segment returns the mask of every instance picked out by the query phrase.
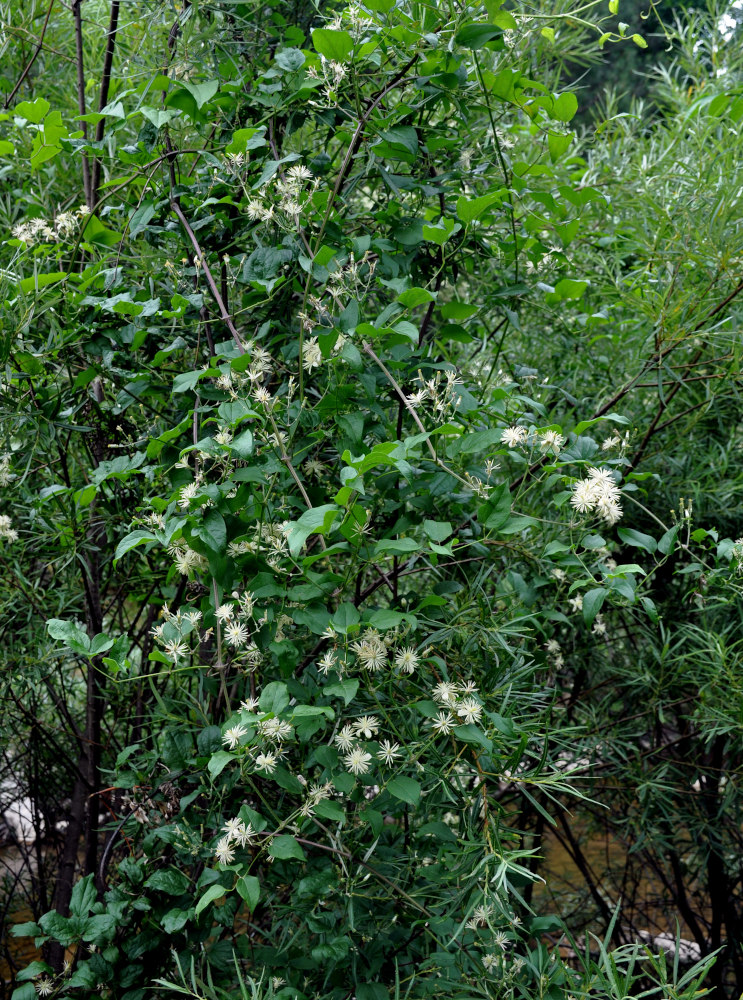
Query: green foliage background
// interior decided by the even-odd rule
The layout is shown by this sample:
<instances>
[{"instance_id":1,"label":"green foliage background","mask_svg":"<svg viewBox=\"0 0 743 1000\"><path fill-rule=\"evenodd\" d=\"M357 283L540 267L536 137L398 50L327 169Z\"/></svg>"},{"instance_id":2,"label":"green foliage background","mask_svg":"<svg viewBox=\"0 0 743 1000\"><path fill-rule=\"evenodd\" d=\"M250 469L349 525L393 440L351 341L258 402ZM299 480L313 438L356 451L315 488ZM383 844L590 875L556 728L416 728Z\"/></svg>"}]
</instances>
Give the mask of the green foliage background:
<instances>
[{"instance_id":1,"label":"green foliage background","mask_svg":"<svg viewBox=\"0 0 743 1000\"><path fill-rule=\"evenodd\" d=\"M50 2L3 15L0 135L1 535L3 806L9 833L4 895L8 995L254 997L451 997L733 997L741 990L740 523L741 62L721 5L673 25L661 3L663 54L630 3L369 3L347 7L215 2L177 6ZM606 116L588 124L601 81L600 43L631 72L635 53L653 72L642 98L604 99ZM565 890L549 861L560 844L576 869ZM24 968L14 948L32 938L39 953ZM614 844L598 864L591 845Z\"/></svg>"}]
</instances>

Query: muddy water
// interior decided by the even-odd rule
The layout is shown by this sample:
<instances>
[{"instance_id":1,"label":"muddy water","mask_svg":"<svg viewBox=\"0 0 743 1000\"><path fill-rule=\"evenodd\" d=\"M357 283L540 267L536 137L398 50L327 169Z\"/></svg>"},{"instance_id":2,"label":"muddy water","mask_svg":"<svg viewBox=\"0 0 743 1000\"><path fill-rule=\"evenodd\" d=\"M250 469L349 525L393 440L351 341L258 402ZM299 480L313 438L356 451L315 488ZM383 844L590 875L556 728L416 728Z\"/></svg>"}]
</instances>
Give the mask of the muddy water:
<instances>
[{"instance_id":1,"label":"muddy water","mask_svg":"<svg viewBox=\"0 0 743 1000\"><path fill-rule=\"evenodd\" d=\"M30 937L14 938L9 932L13 925L34 920L33 914L27 904L23 889L17 882L14 899L2 930L4 947L0 953L0 980L5 984L4 995L11 996L8 986L13 980L12 968L7 961L5 949L6 948L17 971L40 957L40 951L34 947L34 939ZM20 873L27 871L22 853L15 846L5 846L0 851L0 862L2 866L2 875L9 881L13 879Z\"/></svg>"},{"instance_id":2,"label":"muddy water","mask_svg":"<svg viewBox=\"0 0 743 1000\"><path fill-rule=\"evenodd\" d=\"M665 935L675 938L678 924L681 939L693 940L692 933L678 912L660 877L636 854L629 854L627 845L608 831L584 834L576 823L573 835L579 844L583 863L611 913L621 900L619 923L624 928L627 939L637 939L638 932L652 936ZM586 878L563 837L558 838L552 830L546 829L539 852L543 859L538 872L547 883L537 883L534 888L533 905L538 912L547 910L559 913L574 931L597 930L606 924L604 919L594 919L600 906L589 890ZM692 897L694 887L689 887Z\"/></svg>"}]
</instances>

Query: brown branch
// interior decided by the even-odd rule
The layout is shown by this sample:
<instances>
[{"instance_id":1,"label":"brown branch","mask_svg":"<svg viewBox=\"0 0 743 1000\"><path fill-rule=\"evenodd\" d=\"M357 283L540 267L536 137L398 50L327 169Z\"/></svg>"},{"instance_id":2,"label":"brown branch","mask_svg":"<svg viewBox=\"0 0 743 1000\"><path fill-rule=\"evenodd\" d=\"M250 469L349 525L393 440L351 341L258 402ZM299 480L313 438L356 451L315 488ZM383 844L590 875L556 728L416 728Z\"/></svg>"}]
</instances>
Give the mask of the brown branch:
<instances>
[{"instance_id":1,"label":"brown branch","mask_svg":"<svg viewBox=\"0 0 743 1000\"><path fill-rule=\"evenodd\" d=\"M7 109L15 97L18 91L32 68L42 49L45 35L48 25L55 0L51 0L48 8L35 51L28 61L16 83L10 93L4 101L3 108Z\"/></svg>"},{"instance_id":2,"label":"brown branch","mask_svg":"<svg viewBox=\"0 0 743 1000\"><path fill-rule=\"evenodd\" d=\"M101 79L101 84L98 109L100 113L108 103L110 85L120 6L120 0L112 0L109 25ZM101 161L99 157L93 159L91 186L91 197L93 203L97 200L101 171ZM99 142L103 139L106 119L102 119L96 124L95 141Z\"/></svg>"},{"instance_id":3,"label":"brown branch","mask_svg":"<svg viewBox=\"0 0 743 1000\"><path fill-rule=\"evenodd\" d=\"M221 318L227 326L240 353L244 353L245 349L239 334L227 310L224 302L208 265L203 251L178 202L175 198L171 198L170 204L171 208L178 218L190 240L203 269L208 284L219 309Z\"/></svg>"},{"instance_id":4,"label":"brown branch","mask_svg":"<svg viewBox=\"0 0 743 1000\"><path fill-rule=\"evenodd\" d=\"M74 0L72 7L75 25L76 65L78 108L81 115L86 115L84 56L80 6L81 0ZM87 153L83 152L82 158L83 187L86 204L92 211L94 203L91 184L90 167ZM87 139L87 124L84 120L81 125L84 138Z\"/></svg>"}]
</instances>

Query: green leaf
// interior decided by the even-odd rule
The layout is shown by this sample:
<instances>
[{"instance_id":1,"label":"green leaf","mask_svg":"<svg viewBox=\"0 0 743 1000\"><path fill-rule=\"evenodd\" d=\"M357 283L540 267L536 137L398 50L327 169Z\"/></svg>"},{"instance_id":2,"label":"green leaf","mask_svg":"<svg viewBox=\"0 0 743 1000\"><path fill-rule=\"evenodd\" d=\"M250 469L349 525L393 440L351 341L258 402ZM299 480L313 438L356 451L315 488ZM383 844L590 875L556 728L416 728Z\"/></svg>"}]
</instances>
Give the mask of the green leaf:
<instances>
[{"instance_id":1,"label":"green leaf","mask_svg":"<svg viewBox=\"0 0 743 1000\"><path fill-rule=\"evenodd\" d=\"M20 290L25 294L38 290L52 284L56 284L67 279L67 274L64 272L50 272L37 274L20 280L19 285Z\"/></svg>"},{"instance_id":2,"label":"green leaf","mask_svg":"<svg viewBox=\"0 0 743 1000\"><path fill-rule=\"evenodd\" d=\"M208 905L216 900L221 898L226 895L227 891L222 885L216 884L210 886L198 901L195 908L195 915L198 916Z\"/></svg>"},{"instance_id":3,"label":"green leaf","mask_svg":"<svg viewBox=\"0 0 743 1000\"><path fill-rule=\"evenodd\" d=\"M608 595L608 591L604 588L596 588L586 592L583 596L582 612L585 624L590 627L593 623L605 600Z\"/></svg>"},{"instance_id":4,"label":"green leaf","mask_svg":"<svg viewBox=\"0 0 743 1000\"><path fill-rule=\"evenodd\" d=\"M482 731L477 725L471 724L454 727L453 733L456 738L462 741L477 745L488 752L492 749L492 742Z\"/></svg>"},{"instance_id":5,"label":"green leaf","mask_svg":"<svg viewBox=\"0 0 743 1000\"><path fill-rule=\"evenodd\" d=\"M68 645L72 643L83 646L86 650L90 649L90 641L86 633L73 623L65 620L55 619L51 619L46 622L48 634L53 638L61 641Z\"/></svg>"},{"instance_id":6,"label":"green leaf","mask_svg":"<svg viewBox=\"0 0 743 1000\"><path fill-rule=\"evenodd\" d=\"M357 694L359 686L359 681L355 679L345 679L327 686L323 688L323 693L330 697L342 697L346 706L349 704Z\"/></svg>"},{"instance_id":7,"label":"green leaf","mask_svg":"<svg viewBox=\"0 0 743 1000\"><path fill-rule=\"evenodd\" d=\"M567 299L578 300L583 296L589 283L585 281L563 278L555 286L555 292L563 299Z\"/></svg>"},{"instance_id":8,"label":"green leaf","mask_svg":"<svg viewBox=\"0 0 743 1000\"><path fill-rule=\"evenodd\" d=\"M155 871L145 882L145 886L171 895L182 895L188 890L190 883L188 877L181 871L174 868Z\"/></svg>"},{"instance_id":9,"label":"green leaf","mask_svg":"<svg viewBox=\"0 0 743 1000\"><path fill-rule=\"evenodd\" d=\"M34 102L22 101L12 110L16 116L21 117L34 124L40 123L46 115L52 105L43 98L39 97Z\"/></svg>"},{"instance_id":10,"label":"green leaf","mask_svg":"<svg viewBox=\"0 0 743 1000\"><path fill-rule=\"evenodd\" d=\"M567 92L558 96L554 99L551 113L552 117L559 121L568 122L572 120L576 113L578 108L578 101L576 95L571 92Z\"/></svg>"},{"instance_id":11,"label":"green leaf","mask_svg":"<svg viewBox=\"0 0 743 1000\"><path fill-rule=\"evenodd\" d=\"M225 150L228 153L237 154L266 145L266 140L265 136L266 130L266 126L255 127L238 129L234 132L231 140Z\"/></svg>"},{"instance_id":12,"label":"green leaf","mask_svg":"<svg viewBox=\"0 0 743 1000\"><path fill-rule=\"evenodd\" d=\"M90 874L77 881L73 888L70 900L70 912L73 916L80 917L87 917L97 898L97 894L95 886L93 882L93 875Z\"/></svg>"},{"instance_id":13,"label":"green leaf","mask_svg":"<svg viewBox=\"0 0 743 1000\"><path fill-rule=\"evenodd\" d=\"M349 629L358 624L360 620L360 614L357 608L351 602L343 602L338 608L331 618L332 626L340 633L346 635Z\"/></svg>"},{"instance_id":14,"label":"green leaf","mask_svg":"<svg viewBox=\"0 0 743 1000\"><path fill-rule=\"evenodd\" d=\"M188 921L190 916L189 910L182 910L177 908L173 908L165 913L160 919L160 923L167 934L172 935L183 929Z\"/></svg>"},{"instance_id":15,"label":"green leaf","mask_svg":"<svg viewBox=\"0 0 743 1000\"><path fill-rule=\"evenodd\" d=\"M32 982L26 982L14 989L9 1000L38 1000L38 995Z\"/></svg>"},{"instance_id":16,"label":"green leaf","mask_svg":"<svg viewBox=\"0 0 743 1000\"><path fill-rule=\"evenodd\" d=\"M255 876L247 875L243 875L238 880L236 886L237 892L248 905L249 910L252 912L258 904L260 897L260 882Z\"/></svg>"},{"instance_id":17,"label":"green leaf","mask_svg":"<svg viewBox=\"0 0 743 1000\"><path fill-rule=\"evenodd\" d=\"M230 762L236 759L235 755L223 750L219 750L211 756L207 766L209 772L212 778L216 778Z\"/></svg>"},{"instance_id":18,"label":"green leaf","mask_svg":"<svg viewBox=\"0 0 743 1000\"><path fill-rule=\"evenodd\" d=\"M346 818L345 811L339 803L331 800L322 800L314 806L314 813L322 818L330 820L334 822L345 822Z\"/></svg>"},{"instance_id":19,"label":"green leaf","mask_svg":"<svg viewBox=\"0 0 743 1000\"><path fill-rule=\"evenodd\" d=\"M435 300L435 296L425 288L413 287L402 292L398 297L398 301L406 308L410 309Z\"/></svg>"},{"instance_id":20,"label":"green leaf","mask_svg":"<svg viewBox=\"0 0 743 1000\"><path fill-rule=\"evenodd\" d=\"M651 536L633 529L627 528L618 528L617 533L621 540L626 544L642 548L651 554L655 552L658 547L657 541Z\"/></svg>"},{"instance_id":21,"label":"green leaf","mask_svg":"<svg viewBox=\"0 0 743 1000\"><path fill-rule=\"evenodd\" d=\"M280 714L289 704L290 698L286 683L279 681L272 681L265 685L261 693L259 705L261 712L266 713Z\"/></svg>"},{"instance_id":22,"label":"green leaf","mask_svg":"<svg viewBox=\"0 0 743 1000\"><path fill-rule=\"evenodd\" d=\"M328 534L340 510L335 504L327 504L316 508L312 508L304 513L297 521L292 524L287 538L290 554L296 557L310 535L314 533Z\"/></svg>"},{"instance_id":23,"label":"green leaf","mask_svg":"<svg viewBox=\"0 0 743 1000\"><path fill-rule=\"evenodd\" d=\"M658 542L658 551L665 555L669 555L673 553L681 525L677 524L665 532Z\"/></svg>"},{"instance_id":24,"label":"green leaf","mask_svg":"<svg viewBox=\"0 0 743 1000\"><path fill-rule=\"evenodd\" d=\"M558 161L568 149L572 141L573 137L572 133L558 133L550 131L548 134L548 147L550 158L553 163Z\"/></svg>"},{"instance_id":25,"label":"green leaf","mask_svg":"<svg viewBox=\"0 0 743 1000\"><path fill-rule=\"evenodd\" d=\"M421 794L421 787L419 783L411 778L400 776L392 779L387 786L387 790L396 798L410 805L415 806L418 804Z\"/></svg>"},{"instance_id":26,"label":"green leaf","mask_svg":"<svg viewBox=\"0 0 743 1000\"><path fill-rule=\"evenodd\" d=\"M492 206L501 203L505 195L505 190L498 190L500 191L491 192L476 198L468 198L462 195L457 199L456 208L457 215L462 222L466 224L477 219L482 215Z\"/></svg>"},{"instance_id":27,"label":"green leaf","mask_svg":"<svg viewBox=\"0 0 743 1000\"><path fill-rule=\"evenodd\" d=\"M273 838L268 848L268 852L272 857L282 860L294 859L301 860L305 860L306 855L302 847L294 837L289 835L280 835Z\"/></svg>"},{"instance_id":28,"label":"green leaf","mask_svg":"<svg viewBox=\"0 0 743 1000\"><path fill-rule=\"evenodd\" d=\"M114 555L114 562L118 561L124 554L142 543L155 540L155 535L151 532L140 529L137 529L124 537L117 545Z\"/></svg>"},{"instance_id":29,"label":"green leaf","mask_svg":"<svg viewBox=\"0 0 743 1000\"><path fill-rule=\"evenodd\" d=\"M152 200L146 200L133 212L129 220L129 236L133 239L137 237L147 226L155 214L155 208Z\"/></svg>"},{"instance_id":30,"label":"green leaf","mask_svg":"<svg viewBox=\"0 0 743 1000\"><path fill-rule=\"evenodd\" d=\"M219 80L213 80L199 84L182 81L181 86L187 90L193 97L199 110L216 94L219 84Z\"/></svg>"},{"instance_id":31,"label":"green leaf","mask_svg":"<svg viewBox=\"0 0 743 1000\"><path fill-rule=\"evenodd\" d=\"M93 639L90 648L90 655L95 656L110 649L114 644L114 639L110 638L104 634L98 634Z\"/></svg>"},{"instance_id":32,"label":"green leaf","mask_svg":"<svg viewBox=\"0 0 743 1000\"><path fill-rule=\"evenodd\" d=\"M423 521L423 529L426 535L435 542L441 543L452 534L453 529L450 522L440 522L427 519Z\"/></svg>"},{"instance_id":33,"label":"green leaf","mask_svg":"<svg viewBox=\"0 0 743 1000\"><path fill-rule=\"evenodd\" d=\"M378 156L391 159L401 159L412 163L418 154L419 142L416 130L411 126L395 126L380 132L380 139L372 147Z\"/></svg>"},{"instance_id":34,"label":"green leaf","mask_svg":"<svg viewBox=\"0 0 743 1000\"><path fill-rule=\"evenodd\" d=\"M317 28L312 31L312 40L316 51L327 59L341 63L348 61L354 46L352 37L347 31L324 28Z\"/></svg>"},{"instance_id":35,"label":"green leaf","mask_svg":"<svg viewBox=\"0 0 743 1000\"><path fill-rule=\"evenodd\" d=\"M193 390L204 373L198 369L178 374L174 379L172 392L175 394Z\"/></svg>"},{"instance_id":36,"label":"green leaf","mask_svg":"<svg viewBox=\"0 0 743 1000\"><path fill-rule=\"evenodd\" d=\"M503 35L503 29L495 24L483 23L469 23L460 28L455 35L455 42L460 46L471 49L476 49L481 48L490 41Z\"/></svg>"}]
</instances>

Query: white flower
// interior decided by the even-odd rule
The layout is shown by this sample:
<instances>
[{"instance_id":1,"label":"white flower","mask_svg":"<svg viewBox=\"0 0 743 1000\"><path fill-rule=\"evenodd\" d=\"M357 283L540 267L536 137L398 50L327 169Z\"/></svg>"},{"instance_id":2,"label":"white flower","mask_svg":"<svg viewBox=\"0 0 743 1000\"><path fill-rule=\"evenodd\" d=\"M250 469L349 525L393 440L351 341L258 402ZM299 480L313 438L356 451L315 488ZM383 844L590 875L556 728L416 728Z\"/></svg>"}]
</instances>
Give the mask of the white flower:
<instances>
[{"instance_id":1,"label":"white flower","mask_svg":"<svg viewBox=\"0 0 743 1000\"><path fill-rule=\"evenodd\" d=\"M301 215L302 209L301 205L294 198L289 198L281 203L280 207L281 211L287 215L294 217L295 221Z\"/></svg>"},{"instance_id":2,"label":"white flower","mask_svg":"<svg viewBox=\"0 0 743 1000\"><path fill-rule=\"evenodd\" d=\"M407 647L397 651L395 658L395 665L406 673L410 674L414 673L419 661L419 657L412 647Z\"/></svg>"},{"instance_id":3,"label":"white flower","mask_svg":"<svg viewBox=\"0 0 743 1000\"><path fill-rule=\"evenodd\" d=\"M276 754L272 752L260 753L256 758L255 762L257 767L271 773L274 771L277 765L277 758Z\"/></svg>"},{"instance_id":4,"label":"white flower","mask_svg":"<svg viewBox=\"0 0 743 1000\"><path fill-rule=\"evenodd\" d=\"M222 742L231 749L235 749L239 744L242 737L246 735L247 729L241 724L239 724L226 730L222 737Z\"/></svg>"},{"instance_id":5,"label":"white flower","mask_svg":"<svg viewBox=\"0 0 743 1000\"><path fill-rule=\"evenodd\" d=\"M527 429L521 426L513 426L504 429L501 435L501 442L505 444L510 448L515 448L522 444L526 439L527 435Z\"/></svg>"},{"instance_id":6,"label":"white flower","mask_svg":"<svg viewBox=\"0 0 743 1000\"><path fill-rule=\"evenodd\" d=\"M305 370L310 371L314 368L319 367L322 363L322 353L318 344L316 337L311 337L304 343L302 352L303 358L302 362Z\"/></svg>"},{"instance_id":7,"label":"white flower","mask_svg":"<svg viewBox=\"0 0 743 1000\"><path fill-rule=\"evenodd\" d=\"M610 496L602 495L598 500L596 506L597 513L610 525L616 523L622 516L622 510L617 500Z\"/></svg>"},{"instance_id":8,"label":"white flower","mask_svg":"<svg viewBox=\"0 0 743 1000\"><path fill-rule=\"evenodd\" d=\"M335 666L336 660L334 652L329 650L323 656L318 662L318 669L323 675L327 675Z\"/></svg>"},{"instance_id":9,"label":"white flower","mask_svg":"<svg viewBox=\"0 0 743 1000\"><path fill-rule=\"evenodd\" d=\"M248 642L249 634L247 627L241 622L233 622L226 625L224 632L226 641L231 645L237 648L243 646Z\"/></svg>"},{"instance_id":10,"label":"white flower","mask_svg":"<svg viewBox=\"0 0 743 1000\"><path fill-rule=\"evenodd\" d=\"M494 954L490 953L483 956L482 961L483 966L487 972L491 972L497 966L498 962L498 957Z\"/></svg>"},{"instance_id":11,"label":"white flower","mask_svg":"<svg viewBox=\"0 0 743 1000\"><path fill-rule=\"evenodd\" d=\"M34 985L35 990L39 996L49 996L54 990L54 984L52 979L46 976L44 976L37 981Z\"/></svg>"},{"instance_id":12,"label":"white flower","mask_svg":"<svg viewBox=\"0 0 743 1000\"><path fill-rule=\"evenodd\" d=\"M549 430L541 433L539 446L541 451L546 452L551 450L557 453L560 451L565 443L565 439L563 435L553 430Z\"/></svg>"},{"instance_id":13,"label":"white flower","mask_svg":"<svg viewBox=\"0 0 743 1000\"><path fill-rule=\"evenodd\" d=\"M231 844L229 836L225 836L219 841L215 850L215 856L218 862L222 864L228 864L232 862L235 856L234 849Z\"/></svg>"},{"instance_id":14,"label":"white flower","mask_svg":"<svg viewBox=\"0 0 743 1000\"><path fill-rule=\"evenodd\" d=\"M349 754L344 757L344 762L349 771L358 775L366 773L372 760L372 756L360 747L355 747Z\"/></svg>"},{"instance_id":15,"label":"white flower","mask_svg":"<svg viewBox=\"0 0 743 1000\"><path fill-rule=\"evenodd\" d=\"M167 655L175 660L177 660L189 652L189 648L187 644L181 641L172 640L164 644L164 650Z\"/></svg>"},{"instance_id":16,"label":"white flower","mask_svg":"<svg viewBox=\"0 0 743 1000\"><path fill-rule=\"evenodd\" d=\"M457 684L445 681L440 683L434 687L432 694L435 701L439 701L446 704L450 704L456 701L457 693Z\"/></svg>"},{"instance_id":17,"label":"white flower","mask_svg":"<svg viewBox=\"0 0 743 1000\"><path fill-rule=\"evenodd\" d=\"M593 509L598 499L598 492L596 484L590 480L580 480L575 484L570 501L577 511L581 513L587 513Z\"/></svg>"},{"instance_id":18,"label":"white flower","mask_svg":"<svg viewBox=\"0 0 743 1000\"><path fill-rule=\"evenodd\" d=\"M573 598L569 598L568 601L573 611L578 611L582 610L583 606L583 599L582 595L577 595L579 596Z\"/></svg>"},{"instance_id":19,"label":"white flower","mask_svg":"<svg viewBox=\"0 0 743 1000\"><path fill-rule=\"evenodd\" d=\"M478 722L482 714L482 707L474 698L467 698L462 701L457 710L457 715L463 718L465 722L469 724Z\"/></svg>"},{"instance_id":20,"label":"white flower","mask_svg":"<svg viewBox=\"0 0 743 1000\"><path fill-rule=\"evenodd\" d=\"M251 843L255 833L250 823L246 824L240 819L240 824L233 834L233 839L242 847L244 847Z\"/></svg>"},{"instance_id":21,"label":"white flower","mask_svg":"<svg viewBox=\"0 0 743 1000\"><path fill-rule=\"evenodd\" d=\"M553 638L550 638L545 644L545 648L549 654L556 654L560 653L561 649L559 642Z\"/></svg>"},{"instance_id":22,"label":"white flower","mask_svg":"<svg viewBox=\"0 0 743 1000\"><path fill-rule=\"evenodd\" d=\"M439 712L438 717L430 723L433 729L437 734L444 735L449 735L456 724L456 721L450 712Z\"/></svg>"},{"instance_id":23,"label":"white flower","mask_svg":"<svg viewBox=\"0 0 743 1000\"><path fill-rule=\"evenodd\" d=\"M288 169L287 174L290 179L295 182L301 182L305 180L310 180L314 177L312 173L305 165L297 164Z\"/></svg>"},{"instance_id":24,"label":"white flower","mask_svg":"<svg viewBox=\"0 0 743 1000\"><path fill-rule=\"evenodd\" d=\"M309 459L305 462L303 467L307 475L317 477L317 478L321 477L324 471L324 466L318 459Z\"/></svg>"},{"instance_id":25,"label":"white flower","mask_svg":"<svg viewBox=\"0 0 743 1000\"><path fill-rule=\"evenodd\" d=\"M502 949L505 950L508 943L508 938L507 934L503 931L498 931L493 935L492 940L493 945Z\"/></svg>"},{"instance_id":26,"label":"white flower","mask_svg":"<svg viewBox=\"0 0 743 1000\"><path fill-rule=\"evenodd\" d=\"M356 738L353 725L345 725L335 736L334 741L341 751L347 751L351 749Z\"/></svg>"},{"instance_id":27,"label":"white flower","mask_svg":"<svg viewBox=\"0 0 743 1000\"><path fill-rule=\"evenodd\" d=\"M379 723L375 716L362 716L354 722L354 729L359 736L363 736L367 739L371 739L379 730Z\"/></svg>"},{"instance_id":28,"label":"white flower","mask_svg":"<svg viewBox=\"0 0 743 1000\"><path fill-rule=\"evenodd\" d=\"M380 743L380 748L377 754L377 758L381 760L390 767L400 755L401 757L399 744L386 740L385 740Z\"/></svg>"},{"instance_id":29,"label":"white flower","mask_svg":"<svg viewBox=\"0 0 743 1000\"><path fill-rule=\"evenodd\" d=\"M222 829L226 835L228 840L235 839L236 832L240 830L243 823L241 818L237 817L226 821L226 822Z\"/></svg>"},{"instance_id":30,"label":"white flower","mask_svg":"<svg viewBox=\"0 0 743 1000\"><path fill-rule=\"evenodd\" d=\"M221 604L216 610L215 615L220 622L226 621L233 617L234 613L234 605L230 603Z\"/></svg>"},{"instance_id":31,"label":"white flower","mask_svg":"<svg viewBox=\"0 0 743 1000\"><path fill-rule=\"evenodd\" d=\"M178 506L186 510L190 505L190 501L194 499L200 488L198 483L193 482L181 488L178 500Z\"/></svg>"},{"instance_id":32,"label":"white flower","mask_svg":"<svg viewBox=\"0 0 743 1000\"><path fill-rule=\"evenodd\" d=\"M604 468L589 467L588 472L588 476L589 480L602 484L602 486L606 486L616 488L615 481L611 470Z\"/></svg>"},{"instance_id":33,"label":"white flower","mask_svg":"<svg viewBox=\"0 0 743 1000\"><path fill-rule=\"evenodd\" d=\"M383 643L376 637L364 638L361 642L352 644L352 648L357 655L362 664L371 671L377 671L386 665L387 661L387 650Z\"/></svg>"},{"instance_id":34,"label":"white flower","mask_svg":"<svg viewBox=\"0 0 743 1000\"><path fill-rule=\"evenodd\" d=\"M251 696L244 700L240 704L240 709L250 713L253 713L258 708L259 702L257 698Z\"/></svg>"}]
</instances>

